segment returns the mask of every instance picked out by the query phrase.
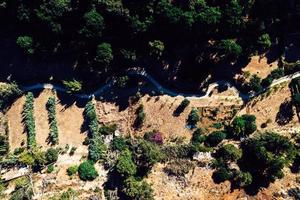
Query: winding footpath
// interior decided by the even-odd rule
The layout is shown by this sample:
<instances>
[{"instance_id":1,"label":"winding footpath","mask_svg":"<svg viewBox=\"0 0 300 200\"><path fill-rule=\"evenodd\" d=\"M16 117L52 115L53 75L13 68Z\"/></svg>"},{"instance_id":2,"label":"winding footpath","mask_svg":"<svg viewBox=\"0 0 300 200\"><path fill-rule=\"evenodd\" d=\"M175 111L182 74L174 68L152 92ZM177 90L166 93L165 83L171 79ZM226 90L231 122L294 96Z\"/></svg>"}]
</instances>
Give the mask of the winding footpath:
<instances>
[{"instance_id":1,"label":"winding footpath","mask_svg":"<svg viewBox=\"0 0 300 200\"><path fill-rule=\"evenodd\" d=\"M165 88L149 74L145 70L137 69L131 69L127 71L127 75L132 76L138 76L142 77L154 85L157 91L162 94L166 94L170 96L182 96L189 99L200 99L209 98L213 90L221 85L224 85L233 89L239 96L235 98L241 98L245 100L258 95L270 88L280 84L284 82L290 81L295 78L300 77L300 71L293 74L282 77L273 81L269 87L263 89L263 91L252 95L244 94L237 89L234 85L227 81L219 81L212 83L208 86L205 94L193 94L181 93L174 91ZM109 82L99 88L94 92L90 94L75 94L75 96L79 98L88 99L101 96L104 92L108 90L115 84L116 80L110 80ZM53 89L62 92L67 93L67 89L60 86L46 83L40 83L29 86L24 86L21 88L25 91L30 91L38 89Z\"/></svg>"}]
</instances>

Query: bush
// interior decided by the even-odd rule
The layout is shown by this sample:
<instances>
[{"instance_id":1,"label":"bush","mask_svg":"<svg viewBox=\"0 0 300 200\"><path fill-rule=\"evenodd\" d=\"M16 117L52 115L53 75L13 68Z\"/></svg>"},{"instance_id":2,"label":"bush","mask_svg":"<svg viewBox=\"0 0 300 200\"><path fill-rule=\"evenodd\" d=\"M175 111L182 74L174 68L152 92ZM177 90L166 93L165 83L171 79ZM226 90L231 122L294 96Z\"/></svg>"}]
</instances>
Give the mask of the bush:
<instances>
[{"instance_id":1,"label":"bush","mask_svg":"<svg viewBox=\"0 0 300 200\"><path fill-rule=\"evenodd\" d=\"M78 169L78 173L81 180L86 181L91 181L95 179L98 175L98 173L95 168L92 162L88 161L85 161L79 165Z\"/></svg>"},{"instance_id":2,"label":"bush","mask_svg":"<svg viewBox=\"0 0 300 200\"><path fill-rule=\"evenodd\" d=\"M58 150L53 148L49 148L48 150L47 148L46 154L45 154L47 162L49 163L53 163L57 161L58 157Z\"/></svg>"},{"instance_id":3,"label":"bush","mask_svg":"<svg viewBox=\"0 0 300 200\"><path fill-rule=\"evenodd\" d=\"M235 145L229 144L222 146L221 148L217 150L216 155L216 156L221 158L225 161L235 161L239 160L242 156L242 151L234 146Z\"/></svg>"},{"instance_id":4,"label":"bush","mask_svg":"<svg viewBox=\"0 0 300 200\"><path fill-rule=\"evenodd\" d=\"M145 120L146 114L144 112L144 106L142 105L140 105L137 109L136 113L137 115L135 122L135 126L137 127L141 127L143 124Z\"/></svg>"},{"instance_id":5,"label":"bush","mask_svg":"<svg viewBox=\"0 0 300 200\"><path fill-rule=\"evenodd\" d=\"M221 131L216 131L214 132L213 132L207 136L206 141L206 143L210 145L211 146L216 146L226 138L226 133Z\"/></svg>"},{"instance_id":6,"label":"bush","mask_svg":"<svg viewBox=\"0 0 300 200\"><path fill-rule=\"evenodd\" d=\"M73 165L73 166L68 167L67 172L68 176L72 176L77 173L78 169L78 166L77 165Z\"/></svg>"},{"instance_id":7,"label":"bush","mask_svg":"<svg viewBox=\"0 0 300 200\"><path fill-rule=\"evenodd\" d=\"M260 76L259 78L256 74L254 75L250 78L250 80L249 85L250 89L256 92L257 92L257 93L262 91L262 87L261 83L262 83Z\"/></svg>"},{"instance_id":8,"label":"bush","mask_svg":"<svg viewBox=\"0 0 300 200\"><path fill-rule=\"evenodd\" d=\"M97 47L95 60L98 65L102 67L107 68L110 64L113 59L113 54L111 44L107 43L104 42L104 43L99 44Z\"/></svg>"},{"instance_id":9,"label":"bush","mask_svg":"<svg viewBox=\"0 0 300 200\"><path fill-rule=\"evenodd\" d=\"M88 148L89 150L88 158L94 162L96 162L100 160L105 158L107 149L106 145L103 143L102 138L97 138L90 140L90 143Z\"/></svg>"},{"instance_id":10,"label":"bush","mask_svg":"<svg viewBox=\"0 0 300 200\"><path fill-rule=\"evenodd\" d=\"M52 173L54 170L54 166L55 165L52 164L48 165L47 169L47 173Z\"/></svg>"},{"instance_id":11,"label":"bush","mask_svg":"<svg viewBox=\"0 0 300 200\"><path fill-rule=\"evenodd\" d=\"M264 33L266 34L263 34L259 37L257 42L260 47L261 45L261 48L265 50L270 48L272 44L271 39L269 35L270 34Z\"/></svg>"},{"instance_id":12,"label":"bush","mask_svg":"<svg viewBox=\"0 0 300 200\"><path fill-rule=\"evenodd\" d=\"M137 181L134 177L130 177L124 181L124 187L123 191L126 196L130 199L139 199L150 200L154 200L153 191L153 190L149 184L147 182L143 181Z\"/></svg>"},{"instance_id":13,"label":"bush","mask_svg":"<svg viewBox=\"0 0 300 200\"><path fill-rule=\"evenodd\" d=\"M127 149L125 150L123 150L119 156L117 161L116 168L117 172L123 177L128 177L136 174L137 170L137 168L135 164L132 159L132 155L130 151Z\"/></svg>"},{"instance_id":14,"label":"bush","mask_svg":"<svg viewBox=\"0 0 300 200\"><path fill-rule=\"evenodd\" d=\"M113 150L123 151L124 150L128 148L127 143L126 145L126 140L122 137L115 137L112 141L111 146Z\"/></svg>"},{"instance_id":15,"label":"bush","mask_svg":"<svg viewBox=\"0 0 300 200\"><path fill-rule=\"evenodd\" d=\"M233 40L229 39L225 40L221 40L217 46L217 47L224 56L230 59L235 59L239 57L241 55L242 51L242 47Z\"/></svg>"},{"instance_id":16,"label":"bush","mask_svg":"<svg viewBox=\"0 0 300 200\"><path fill-rule=\"evenodd\" d=\"M23 112L23 118L25 126L25 128L27 132L27 144L29 148L36 146L36 142L35 135L36 137L35 127L34 110L34 97L32 93L30 92L28 92L26 96L25 105L24 103Z\"/></svg>"},{"instance_id":17,"label":"bush","mask_svg":"<svg viewBox=\"0 0 300 200\"><path fill-rule=\"evenodd\" d=\"M230 180L232 177L232 171L231 173L228 169L224 168L220 168L214 172L212 176L212 177L214 181L214 182L219 183L223 182L227 180Z\"/></svg>"},{"instance_id":18,"label":"bush","mask_svg":"<svg viewBox=\"0 0 300 200\"><path fill-rule=\"evenodd\" d=\"M192 144L198 144L203 143L206 139L206 138L203 134L202 129L199 128L193 132L193 135L191 139Z\"/></svg>"},{"instance_id":19,"label":"bush","mask_svg":"<svg viewBox=\"0 0 300 200\"><path fill-rule=\"evenodd\" d=\"M16 83L13 82L9 84L0 84L0 110L2 110L6 108L11 102L13 100L17 97L21 95L22 93L22 91L21 91Z\"/></svg>"},{"instance_id":20,"label":"bush","mask_svg":"<svg viewBox=\"0 0 300 200\"><path fill-rule=\"evenodd\" d=\"M249 186L252 182L252 175L248 172L244 172L238 171L235 175L233 180L235 185L239 187L245 187Z\"/></svg>"},{"instance_id":21,"label":"bush","mask_svg":"<svg viewBox=\"0 0 300 200\"><path fill-rule=\"evenodd\" d=\"M239 138L241 137L245 137L251 134L257 129L256 122L256 117L253 115L241 115L243 116L239 116L234 119L231 125L231 130L234 136Z\"/></svg>"},{"instance_id":22,"label":"bush","mask_svg":"<svg viewBox=\"0 0 300 200\"><path fill-rule=\"evenodd\" d=\"M55 97L49 97L49 98L46 105L48 112L48 118L50 125L50 130L49 139L53 146L54 145L58 144L58 130L56 116L56 101Z\"/></svg>"},{"instance_id":23,"label":"bush","mask_svg":"<svg viewBox=\"0 0 300 200\"><path fill-rule=\"evenodd\" d=\"M25 53L29 54L33 54L34 52L33 40L32 37L28 36L19 36L16 41L16 44L20 47L25 51Z\"/></svg>"},{"instance_id":24,"label":"bush","mask_svg":"<svg viewBox=\"0 0 300 200\"><path fill-rule=\"evenodd\" d=\"M180 176L184 176L185 175L196 166L189 160L185 159L176 159L171 161L170 160L170 164L169 162L167 166L166 166L164 170L170 175Z\"/></svg>"},{"instance_id":25,"label":"bush","mask_svg":"<svg viewBox=\"0 0 300 200\"><path fill-rule=\"evenodd\" d=\"M71 156L75 155L74 154L77 149L77 147L73 146L70 151L69 155Z\"/></svg>"},{"instance_id":26,"label":"bush","mask_svg":"<svg viewBox=\"0 0 300 200\"><path fill-rule=\"evenodd\" d=\"M64 80L63 83L64 87L66 88L68 93L71 94L77 93L81 91L82 89L82 83L74 79L72 80L68 80L70 81Z\"/></svg>"},{"instance_id":27,"label":"bush","mask_svg":"<svg viewBox=\"0 0 300 200\"><path fill-rule=\"evenodd\" d=\"M198 110L193 108L188 116L188 117L187 121L189 125L194 126L200 121L200 118L198 114Z\"/></svg>"},{"instance_id":28,"label":"bush","mask_svg":"<svg viewBox=\"0 0 300 200\"><path fill-rule=\"evenodd\" d=\"M129 80L129 77L127 76L121 76L123 77L119 77L117 80L117 86L120 88L125 88Z\"/></svg>"}]
</instances>

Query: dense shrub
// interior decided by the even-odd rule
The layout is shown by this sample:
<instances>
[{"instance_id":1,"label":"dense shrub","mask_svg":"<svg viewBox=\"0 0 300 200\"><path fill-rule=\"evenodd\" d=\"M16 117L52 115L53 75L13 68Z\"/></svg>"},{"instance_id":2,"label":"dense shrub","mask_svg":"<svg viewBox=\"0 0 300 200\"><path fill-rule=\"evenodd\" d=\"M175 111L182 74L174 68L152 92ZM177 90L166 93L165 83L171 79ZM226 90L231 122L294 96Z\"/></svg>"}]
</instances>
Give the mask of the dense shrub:
<instances>
[{"instance_id":1,"label":"dense shrub","mask_svg":"<svg viewBox=\"0 0 300 200\"><path fill-rule=\"evenodd\" d=\"M230 180L232 177L232 172L226 168L220 168L214 172L212 177L214 181L214 182L219 183L223 182L227 180Z\"/></svg>"},{"instance_id":2,"label":"dense shrub","mask_svg":"<svg viewBox=\"0 0 300 200\"><path fill-rule=\"evenodd\" d=\"M32 37L28 36L19 36L16 41L16 44L23 49L25 53L29 54L33 54L34 52L34 48L33 41Z\"/></svg>"},{"instance_id":3,"label":"dense shrub","mask_svg":"<svg viewBox=\"0 0 300 200\"><path fill-rule=\"evenodd\" d=\"M103 143L102 138L98 137L94 137L96 138L90 140L90 143L88 149L89 151L88 158L93 161L96 162L100 160L105 158L107 149L106 145Z\"/></svg>"},{"instance_id":4,"label":"dense shrub","mask_svg":"<svg viewBox=\"0 0 300 200\"><path fill-rule=\"evenodd\" d=\"M233 180L235 185L239 187L245 187L249 186L252 182L252 175L248 172L244 172L238 171L234 176Z\"/></svg>"},{"instance_id":5,"label":"dense shrub","mask_svg":"<svg viewBox=\"0 0 300 200\"><path fill-rule=\"evenodd\" d=\"M88 161L85 161L79 165L78 169L78 173L81 180L86 181L91 181L95 179L96 177L97 179L98 173L95 168L92 162Z\"/></svg>"},{"instance_id":6,"label":"dense shrub","mask_svg":"<svg viewBox=\"0 0 300 200\"><path fill-rule=\"evenodd\" d=\"M200 118L198 114L198 110L194 108L193 108L189 114L188 116L187 123L192 126L195 126L200 120Z\"/></svg>"},{"instance_id":7,"label":"dense shrub","mask_svg":"<svg viewBox=\"0 0 300 200\"><path fill-rule=\"evenodd\" d=\"M136 174L137 170L137 168L134 162L133 161L131 152L127 149L124 149L119 156L117 161L116 168L117 172L123 177L128 177Z\"/></svg>"},{"instance_id":8,"label":"dense shrub","mask_svg":"<svg viewBox=\"0 0 300 200\"><path fill-rule=\"evenodd\" d=\"M22 91L21 91L16 83L13 82L9 84L0 84L0 110L2 110L6 108L10 103L11 101L22 94Z\"/></svg>"},{"instance_id":9,"label":"dense shrub","mask_svg":"<svg viewBox=\"0 0 300 200\"><path fill-rule=\"evenodd\" d=\"M193 169L195 166L190 160L186 159L174 159L176 160L171 160L167 165L164 170L170 175L178 176L182 176L186 175L189 171Z\"/></svg>"},{"instance_id":10,"label":"dense shrub","mask_svg":"<svg viewBox=\"0 0 300 200\"><path fill-rule=\"evenodd\" d=\"M72 165L74 166L71 166L67 168L67 172L68 176L72 176L77 173L78 169L78 166L76 165Z\"/></svg>"},{"instance_id":11,"label":"dense shrub","mask_svg":"<svg viewBox=\"0 0 300 200\"><path fill-rule=\"evenodd\" d=\"M226 138L226 133L221 131L215 131L213 132L207 136L206 141L207 144L211 146L216 146Z\"/></svg>"},{"instance_id":12,"label":"dense shrub","mask_svg":"<svg viewBox=\"0 0 300 200\"><path fill-rule=\"evenodd\" d=\"M72 80L68 80L70 81L64 80L63 83L64 87L66 88L68 93L71 94L77 93L81 91L82 89L82 84L81 82L74 79Z\"/></svg>"},{"instance_id":13,"label":"dense shrub","mask_svg":"<svg viewBox=\"0 0 300 200\"><path fill-rule=\"evenodd\" d=\"M111 145L112 149L115 150L122 151L128 148L127 143L126 145L126 140L122 137L116 137L112 140Z\"/></svg>"},{"instance_id":14,"label":"dense shrub","mask_svg":"<svg viewBox=\"0 0 300 200\"><path fill-rule=\"evenodd\" d=\"M233 133L234 137L240 138L241 137L245 137L251 134L257 129L256 122L256 117L253 115L241 115L243 116L239 116L234 119L231 125L231 132Z\"/></svg>"},{"instance_id":15,"label":"dense shrub","mask_svg":"<svg viewBox=\"0 0 300 200\"><path fill-rule=\"evenodd\" d=\"M242 151L231 144L228 144L221 147L217 150L216 155L217 157L223 159L225 161L234 161L232 162L239 160L242 156Z\"/></svg>"},{"instance_id":16,"label":"dense shrub","mask_svg":"<svg viewBox=\"0 0 300 200\"><path fill-rule=\"evenodd\" d=\"M206 138L203 133L202 129L198 128L199 129L196 129L193 133L191 140L191 143L194 144L198 144L203 143L206 139Z\"/></svg>"},{"instance_id":17,"label":"dense shrub","mask_svg":"<svg viewBox=\"0 0 300 200\"><path fill-rule=\"evenodd\" d=\"M259 37L257 42L260 47L261 45L261 48L265 50L270 48L272 44L269 34L265 33L266 34L263 34Z\"/></svg>"},{"instance_id":18,"label":"dense shrub","mask_svg":"<svg viewBox=\"0 0 300 200\"><path fill-rule=\"evenodd\" d=\"M51 164L47 166L47 173L52 173L54 170L54 166L55 165Z\"/></svg>"},{"instance_id":19,"label":"dense shrub","mask_svg":"<svg viewBox=\"0 0 300 200\"><path fill-rule=\"evenodd\" d=\"M48 112L48 118L50 126L50 128L49 141L54 145L58 144L59 140L58 139L58 130L56 116L56 101L55 97L49 97L49 98L46 105Z\"/></svg>"},{"instance_id":20,"label":"dense shrub","mask_svg":"<svg viewBox=\"0 0 300 200\"><path fill-rule=\"evenodd\" d=\"M150 185L147 182L143 181L138 181L133 177L129 177L129 178L125 180L124 185L123 191L126 196L130 199L134 199L136 200L140 199L147 200L154 200L153 191L153 190Z\"/></svg>"},{"instance_id":21,"label":"dense shrub","mask_svg":"<svg viewBox=\"0 0 300 200\"><path fill-rule=\"evenodd\" d=\"M262 85L262 81L260 77L259 78L256 74L254 75L250 78L250 80L249 85L250 89L257 93L262 91L262 88L263 90L261 83Z\"/></svg>"},{"instance_id":22,"label":"dense shrub","mask_svg":"<svg viewBox=\"0 0 300 200\"><path fill-rule=\"evenodd\" d=\"M137 127L141 127L143 124L145 120L146 116L145 112L144 111L144 107L145 106L141 105L137 108L136 112L137 116L136 117L135 124L133 124Z\"/></svg>"},{"instance_id":23,"label":"dense shrub","mask_svg":"<svg viewBox=\"0 0 300 200\"><path fill-rule=\"evenodd\" d=\"M24 103L23 112L23 118L27 135L27 144L29 148L36 146L36 141L35 137L36 135L35 128L34 109L34 97L32 93L30 92L28 92L26 96L25 105Z\"/></svg>"},{"instance_id":24,"label":"dense shrub","mask_svg":"<svg viewBox=\"0 0 300 200\"><path fill-rule=\"evenodd\" d=\"M53 163L57 161L58 157L58 153L59 153L57 149L52 148L48 148L50 149L47 149L46 153L45 156L46 154L46 159L48 163Z\"/></svg>"},{"instance_id":25,"label":"dense shrub","mask_svg":"<svg viewBox=\"0 0 300 200\"><path fill-rule=\"evenodd\" d=\"M127 76L122 76L118 78L117 81L117 86L120 88L125 88L129 80L129 77Z\"/></svg>"}]
</instances>

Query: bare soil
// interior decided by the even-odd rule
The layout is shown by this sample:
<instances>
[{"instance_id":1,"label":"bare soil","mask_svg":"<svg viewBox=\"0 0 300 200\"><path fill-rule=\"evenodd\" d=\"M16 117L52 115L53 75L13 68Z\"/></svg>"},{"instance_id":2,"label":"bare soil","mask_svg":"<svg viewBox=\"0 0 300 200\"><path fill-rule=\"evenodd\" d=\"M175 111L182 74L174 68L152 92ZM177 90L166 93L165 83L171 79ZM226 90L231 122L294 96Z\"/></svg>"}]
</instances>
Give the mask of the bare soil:
<instances>
[{"instance_id":1,"label":"bare soil","mask_svg":"<svg viewBox=\"0 0 300 200\"><path fill-rule=\"evenodd\" d=\"M243 68L244 73L245 72L247 71L251 73L249 74L255 74L261 78L263 79L267 77L270 73L270 72L278 67L278 61L275 61L271 63L268 63L268 61L266 57L262 56L253 56L247 66Z\"/></svg>"}]
</instances>

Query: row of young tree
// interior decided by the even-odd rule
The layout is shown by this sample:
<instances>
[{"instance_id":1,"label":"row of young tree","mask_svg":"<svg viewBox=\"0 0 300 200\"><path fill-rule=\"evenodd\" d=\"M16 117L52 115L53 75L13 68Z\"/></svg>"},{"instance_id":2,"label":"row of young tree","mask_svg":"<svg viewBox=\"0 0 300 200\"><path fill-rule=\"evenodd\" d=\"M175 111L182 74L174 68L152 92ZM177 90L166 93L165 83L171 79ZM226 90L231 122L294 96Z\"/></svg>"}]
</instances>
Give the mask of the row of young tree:
<instances>
[{"instance_id":1,"label":"row of young tree","mask_svg":"<svg viewBox=\"0 0 300 200\"><path fill-rule=\"evenodd\" d=\"M59 143L58 134L58 130L56 116L56 98L54 97L49 97L49 98L46 105L48 112L48 118L50 126L49 141L53 145L57 145Z\"/></svg>"},{"instance_id":2,"label":"row of young tree","mask_svg":"<svg viewBox=\"0 0 300 200\"><path fill-rule=\"evenodd\" d=\"M27 144L28 148L32 148L36 146L36 129L35 125L34 108L34 98L33 93L29 92L28 92L25 97L25 103L23 109L23 114L22 112L25 127L27 134Z\"/></svg>"},{"instance_id":3,"label":"row of young tree","mask_svg":"<svg viewBox=\"0 0 300 200\"><path fill-rule=\"evenodd\" d=\"M233 61L244 55L248 55L255 51L270 48L273 43L282 37L286 21L288 2L281 0L272 1L256 0L231 0L224 2L220 2L213 0L192 0L184 1L178 0L174 1L164 0L123 1L119 0L97 1L79 1L63 0L45 1L39 0L32 2L1 0L0 13L0 22L4 31L16 33L16 43L23 49L26 54L33 55L45 54L49 56L57 54L65 54L79 56L80 63L94 72L106 72L112 69L120 69L120 62L123 66L139 58L144 58L148 55L158 58L164 54L176 59L179 52L189 52L195 62L203 71L208 70L202 66L209 66L218 61Z\"/></svg>"}]
</instances>

